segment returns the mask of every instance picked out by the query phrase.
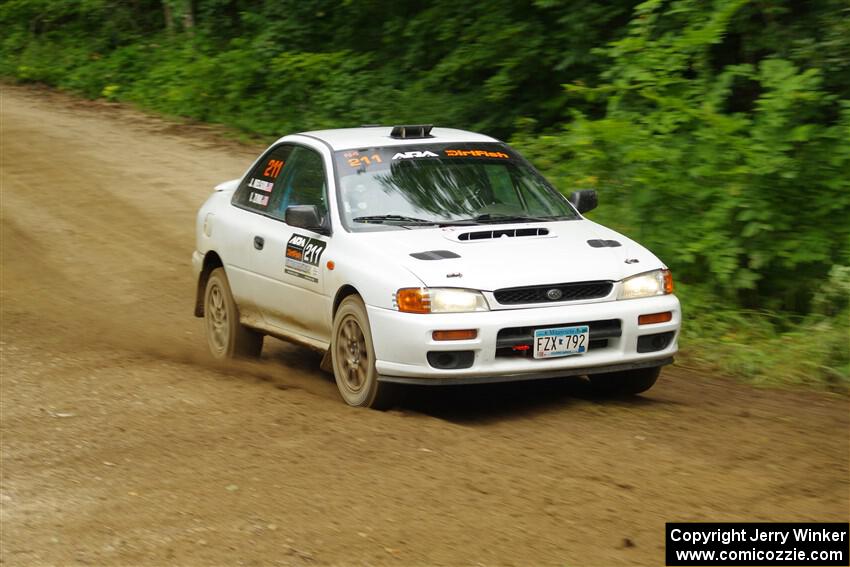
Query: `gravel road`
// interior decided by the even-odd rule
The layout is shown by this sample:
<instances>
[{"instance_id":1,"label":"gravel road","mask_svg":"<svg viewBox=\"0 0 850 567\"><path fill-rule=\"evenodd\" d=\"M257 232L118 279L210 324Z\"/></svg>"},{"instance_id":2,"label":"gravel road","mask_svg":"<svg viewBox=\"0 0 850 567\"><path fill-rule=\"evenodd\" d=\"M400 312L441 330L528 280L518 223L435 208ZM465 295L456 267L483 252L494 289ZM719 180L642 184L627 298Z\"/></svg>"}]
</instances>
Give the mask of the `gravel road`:
<instances>
[{"instance_id":1,"label":"gravel road","mask_svg":"<svg viewBox=\"0 0 850 567\"><path fill-rule=\"evenodd\" d=\"M847 398L811 393L756 389L690 367L669 367L654 390L629 402L595 399L579 379L468 388L409 389L402 405L386 413L345 407L314 353L269 339L261 362L220 368L207 362L201 321L192 317L193 285L190 266L195 212L215 183L240 175L260 149L227 141L208 128L170 122L107 103L82 101L43 90L2 85L2 340L2 462L0 560L4 566L65 565L662 565L665 521L848 521L850 417Z\"/></svg>"}]
</instances>

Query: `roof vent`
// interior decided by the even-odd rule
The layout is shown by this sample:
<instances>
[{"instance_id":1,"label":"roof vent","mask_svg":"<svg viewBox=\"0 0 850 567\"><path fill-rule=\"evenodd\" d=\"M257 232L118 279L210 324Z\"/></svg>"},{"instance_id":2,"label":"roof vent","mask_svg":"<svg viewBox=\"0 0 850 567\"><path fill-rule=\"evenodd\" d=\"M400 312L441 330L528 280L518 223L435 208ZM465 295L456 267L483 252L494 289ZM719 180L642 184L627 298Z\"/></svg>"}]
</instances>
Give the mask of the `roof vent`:
<instances>
[{"instance_id":1,"label":"roof vent","mask_svg":"<svg viewBox=\"0 0 850 567\"><path fill-rule=\"evenodd\" d=\"M429 124L424 124L422 125L398 125L393 127L389 137L399 139L410 139L431 138L430 133L434 125Z\"/></svg>"},{"instance_id":2,"label":"roof vent","mask_svg":"<svg viewBox=\"0 0 850 567\"><path fill-rule=\"evenodd\" d=\"M544 236L549 234L548 228L519 228L517 229L505 229L480 231L461 233L457 238L462 241L470 241L508 237Z\"/></svg>"}]
</instances>

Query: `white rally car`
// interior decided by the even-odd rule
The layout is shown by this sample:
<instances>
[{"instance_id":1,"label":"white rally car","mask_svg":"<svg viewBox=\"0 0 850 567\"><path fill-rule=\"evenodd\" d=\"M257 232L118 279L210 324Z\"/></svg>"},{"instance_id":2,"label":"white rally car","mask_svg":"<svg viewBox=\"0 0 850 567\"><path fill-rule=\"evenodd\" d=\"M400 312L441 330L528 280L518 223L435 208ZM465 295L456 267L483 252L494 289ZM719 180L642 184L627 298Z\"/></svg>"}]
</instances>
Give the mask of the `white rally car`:
<instances>
[{"instance_id":1,"label":"white rally car","mask_svg":"<svg viewBox=\"0 0 850 567\"><path fill-rule=\"evenodd\" d=\"M461 130L420 126L350 128L302 133L279 138L240 178L220 184L197 215L197 247L192 258L197 281L196 316L205 318L209 347L214 357L259 356L265 334L325 352L321 367L332 370L342 398L352 406L386 407L396 384L461 384L584 375L601 391L629 395L649 389L676 352L681 313L668 269L657 257L635 242L581 216L596 206L596 192L576 191L567 200L512 148L490 137Z\"/></svg>"}]
</instances>

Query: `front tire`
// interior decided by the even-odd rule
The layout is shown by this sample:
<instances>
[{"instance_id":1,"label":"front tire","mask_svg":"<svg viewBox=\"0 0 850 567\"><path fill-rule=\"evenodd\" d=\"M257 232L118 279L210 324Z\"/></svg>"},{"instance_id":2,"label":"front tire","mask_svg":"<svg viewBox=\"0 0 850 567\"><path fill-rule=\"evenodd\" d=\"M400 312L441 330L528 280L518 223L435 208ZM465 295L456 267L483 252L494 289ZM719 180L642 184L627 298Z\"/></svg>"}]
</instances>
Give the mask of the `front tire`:
<instances>
[{"instance_id":1,"label":"front tire","mask_svg":"<svg viewBox=\"0 0 850 567\"><path fill-rule=\"evenodd\" d=\"M359 295L350 295L341 302L334 319L333 332L333 341L331 346L333 373L340 393L345 402L352 406L386 410L392 403L392 385L380 382L375 365L375 355L366 307Z\"/></svg>"},{"instance_id":2,"label":"front tire","mask_svg":"<svg viewBox=\"0 0 850 567\"><path fill-rule=\"evenodd\" d=\"M654 367L650 368L643 368L625 371L593 375L588 376L594 389L601 394L614 397L623 397L635 395L649 390L656 382L661 372L661 367Z\"/></svg>"},{"instance_id":3,"label":"front tire","mask_svg":"<svg viewBox=\"0 0 850 567\"><path fill-rule=\"evenodd\" d=\"M214 359L222 361L239 357L246 358L256 358L260 356L263 342L263 335L246 327L240 323L238 308L233 298L225 272L223 268L216 268L211 273L207 281L204 298L204 312L207 340L210 351Z\"/></svg>"}]
</instances>

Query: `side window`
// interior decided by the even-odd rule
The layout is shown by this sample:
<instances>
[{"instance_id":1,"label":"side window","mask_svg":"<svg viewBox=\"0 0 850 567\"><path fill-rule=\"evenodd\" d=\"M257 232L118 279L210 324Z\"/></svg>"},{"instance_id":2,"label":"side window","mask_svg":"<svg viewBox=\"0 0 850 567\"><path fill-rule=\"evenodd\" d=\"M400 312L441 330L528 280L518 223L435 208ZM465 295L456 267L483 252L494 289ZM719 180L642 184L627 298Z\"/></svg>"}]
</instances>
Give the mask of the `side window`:
<instances>
[{"instance_id":1,"label":"side window","mask_svg":"<svg viewBox=\"0 0 850 567\"><path fill-rule=\"evenodd\" d=\"M282 183L290 166L288 162L293 151L293 145L280 145L270 150L258 163L242 183L235 194L233 202L238 205L262 212L269 212L274 194L282 191Z\"/></svg>"},{"instance_id":2,"label":"side window","mask_svg":"<svg viewBox=\"0 0 850 567\"><path fill-rule=\"evenodd\" d=\"M288 159L285 175L280 188L275 190L269 212L279 218L283 219L287 207L293 205L315 205L319 210L320 216L324 217L327 213L326 192L326 177L322 158L320 154L310 149L298 146L294 148Z\"/></svg>"}]
</instances>

